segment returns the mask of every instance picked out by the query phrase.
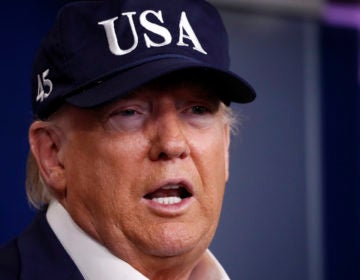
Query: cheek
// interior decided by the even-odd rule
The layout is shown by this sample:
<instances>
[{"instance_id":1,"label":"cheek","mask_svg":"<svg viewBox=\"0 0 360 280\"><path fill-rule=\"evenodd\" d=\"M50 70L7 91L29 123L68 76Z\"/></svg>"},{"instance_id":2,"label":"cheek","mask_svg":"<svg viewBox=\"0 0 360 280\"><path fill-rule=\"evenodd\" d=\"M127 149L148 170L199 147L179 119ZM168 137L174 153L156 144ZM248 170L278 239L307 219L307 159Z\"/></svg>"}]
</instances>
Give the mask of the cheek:
<instances>
[{"instance_id":1,"label":"cheek","mask_svg":"<svg viewBox=\"0 0 360 280\"><path fill-rule=\"evenodd\" d=\"M227 165L228 167L228 146L227 139L221 130L211 135L204 135L198 139L194 139L192 146L192 155L204 188L204 196L206 201L202 204L207 206L211 205L211 209L215 210L215 212L219 212L221 207L226 183L228 176Z\"/></svg>"},{"instance_id":2,"label":"cheek","mask_svg":"<svg viewBox=\"0 0 360 280\"><path fill-rule=\"evenodd\" d=\"M90 208L98 208L99 213L100 209L105 212L111 209L119 206L118 200L122 197L126 197L130 195L126 187L132 184L126 179L136 176L130 173L137 169L135 168L130 168L129 161L133 150L131 144L117 145L111 140L98 139L96 142L85 143L84 141L75 143L68 152L65 163L67 187L67 198L70 203L78 205L81 204L85 207ZM122 148L127 146L127 150ZM125 199L123 205L127 203Z\"/></svg>"},{"instance_id":3,"label":"cheek","mask_svg":"<svg viewBox=\"0 0 360 280\"><path fill-rule=\"evenodd\" d=\"M66 202L67 208L76 222L81 225L85 230L97 239L111 240L114 234L119 239L123 234L121 229L128 228L136 228L140 226L132 213L137 213L136 208L139 197L139 190L136 186L136 179L139 175L139 166L136 166L136 160L134 158L140 156L133 151L135 142L118 145L119 141L114 141L107 139L107 141L97 143L93 145L82 145L80 152L72 151L70 169L67 173L68 187Z\"/></svg>"},{"instance_id":4,"label":"cheek","mask_svg":"<svg viewBox=\"0 0 360 280\"><path fill-rule=\"evenodd\" d=\"M194 159L199 165L200 170L204 175L204 179L211 178L216 181L220 183L224 183L227 179L228 153L228 147L226 139L221 132L216 133L212 133L211 136L202 135L198 139L194 138L191 144L192 148L192 154Z\"/></svg>"}]
</instances>

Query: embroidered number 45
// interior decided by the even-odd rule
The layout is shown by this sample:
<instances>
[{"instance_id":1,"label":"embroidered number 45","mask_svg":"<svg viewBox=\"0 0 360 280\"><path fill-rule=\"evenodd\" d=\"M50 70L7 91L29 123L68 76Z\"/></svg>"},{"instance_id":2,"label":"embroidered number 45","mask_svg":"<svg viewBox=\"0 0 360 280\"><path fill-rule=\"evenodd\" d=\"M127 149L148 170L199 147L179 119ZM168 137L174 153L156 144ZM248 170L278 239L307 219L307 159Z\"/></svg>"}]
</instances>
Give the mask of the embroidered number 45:
<instances>
[{"instance_id":1,"label":"embroidered number 45","mask_svg":"<svg viewBox=\"0 0 360 280\"><path fill-rule=\"evenodd\" d=\"M51 80L47 78L47 77L49 73L49 69L47 69L40 75L39 73L37 76L38 83L38 87L36 101L41 102L48 97L51 93L53 89L53 84Z\"/></svg>"}]
</instances>

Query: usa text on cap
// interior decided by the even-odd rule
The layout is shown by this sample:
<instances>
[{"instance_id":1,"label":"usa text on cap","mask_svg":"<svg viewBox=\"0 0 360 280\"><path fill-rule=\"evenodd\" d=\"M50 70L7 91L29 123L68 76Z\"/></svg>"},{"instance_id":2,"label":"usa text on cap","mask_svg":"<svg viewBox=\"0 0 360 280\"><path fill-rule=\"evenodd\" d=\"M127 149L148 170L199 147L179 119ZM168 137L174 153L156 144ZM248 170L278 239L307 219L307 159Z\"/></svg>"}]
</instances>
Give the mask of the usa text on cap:
<instances>
[{"instance_id":1,"label":"usa text on cap","mask_svg":"<svg viewBox=\"0 0 360 280\"><path fill-rule=\"evenodd\" d=\"M42 119L48 117L62 104L66 102L79 107L90 107L97 106L123 96L142 85L162 76L179 70L190 69L206 70L211 79L219 79L227 88L219 97L230 102L250 103L255 97L255 93L251 86L239 76L229 70L228 38L222 21L217 11L206 1L194 0L141 1L137 0L125 1L107 0L109 1L91 1L77 2L67 5L60 11L54 26L43 41L34 64L32 83L32 100L34 116Z\"/></svg>"}]
</instances>

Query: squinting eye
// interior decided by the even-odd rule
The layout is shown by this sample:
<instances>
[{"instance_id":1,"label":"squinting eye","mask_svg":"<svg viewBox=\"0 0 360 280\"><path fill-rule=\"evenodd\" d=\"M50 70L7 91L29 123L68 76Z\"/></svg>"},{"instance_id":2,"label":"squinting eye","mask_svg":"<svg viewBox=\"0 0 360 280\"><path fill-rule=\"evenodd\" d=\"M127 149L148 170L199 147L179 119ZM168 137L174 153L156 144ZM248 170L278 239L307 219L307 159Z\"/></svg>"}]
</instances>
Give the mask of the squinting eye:
<instances>
[{"instance_id":1,"label":"squinting eye","mask_svg":"<svg viewBox=\"0 0 360 280\"><path fill-rule=\"evenodd\" d=\"M106 122L107 126L110 130L121 132L124 132L135 131L140 128L141 128L143 124L146 117L146 114L143 109L139 108L119 108L121 109L115 111L110 114L109 115Z\"/></svg>"},{"instance_id":2,"label":"squinting eye","mask_svg":"<svg viewBox=\"0 0 360 280\"><path fill-rule=\"evenodd\" d=\"M127 109L122 111L121 111L116 114L118 114L122 116L134 116L136 113L136 111L131 109Z\"/></svg>"},{"instance_id":3,"label":"squinting eye","mask_svg":"<svg viewBox=\"0 0 360 280\"><path fill-rule=\"evenodd\" d=\"M211 104L210 105L206 104L204 105L202 104L207 102L202 102L201 105L189 105L183 112L182 117L186 122L188 124L195 128L205 128L209 127L213 122L214 124L214 119L216 116L216 112Z\"/></svg>"},{"instance_id":4,"label":"squinting eye","mask_svg":"<svg viewBox=\"0 0 360 280\"><path fill-rule=\"evenodd\" d=\"M196 105L195 107L194 105L191 109L192 113L200 115L202 115L210 112L210 110L204 106Z\"/></svg>"}]
</instances>

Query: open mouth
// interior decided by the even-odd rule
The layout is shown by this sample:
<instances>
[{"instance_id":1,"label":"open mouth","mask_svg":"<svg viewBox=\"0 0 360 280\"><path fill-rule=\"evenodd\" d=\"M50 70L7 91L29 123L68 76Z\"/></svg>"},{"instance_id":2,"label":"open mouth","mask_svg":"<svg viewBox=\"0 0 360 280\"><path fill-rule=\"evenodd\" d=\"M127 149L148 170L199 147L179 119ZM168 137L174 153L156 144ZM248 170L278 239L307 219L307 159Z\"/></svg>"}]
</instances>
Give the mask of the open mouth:
<instances>
[{"instance_id":1,"label":"open mouth","mask_svg":"<svg viewBox=\"0 0 360 280\"><path fill-rule=\"evenodd\" d=\"M192 195L185 186L181 185L167 185L165 186L160 188L144 196L145 199L151 200L157 203L165 205L171 205L180 203L185 199L191 197Z\"/></svg>"}]
</instances>

